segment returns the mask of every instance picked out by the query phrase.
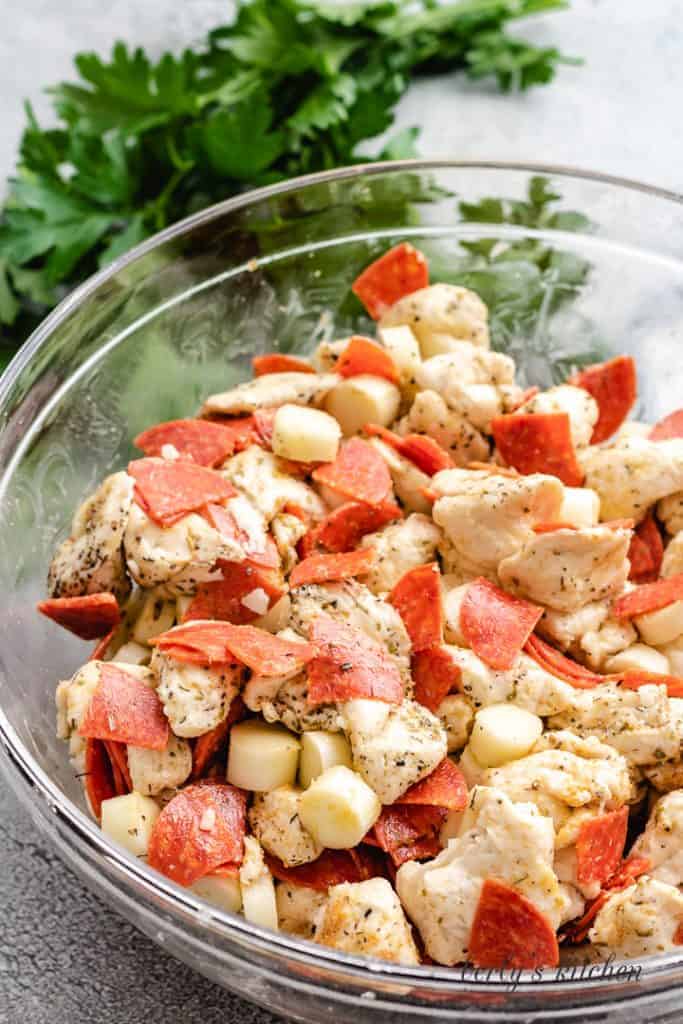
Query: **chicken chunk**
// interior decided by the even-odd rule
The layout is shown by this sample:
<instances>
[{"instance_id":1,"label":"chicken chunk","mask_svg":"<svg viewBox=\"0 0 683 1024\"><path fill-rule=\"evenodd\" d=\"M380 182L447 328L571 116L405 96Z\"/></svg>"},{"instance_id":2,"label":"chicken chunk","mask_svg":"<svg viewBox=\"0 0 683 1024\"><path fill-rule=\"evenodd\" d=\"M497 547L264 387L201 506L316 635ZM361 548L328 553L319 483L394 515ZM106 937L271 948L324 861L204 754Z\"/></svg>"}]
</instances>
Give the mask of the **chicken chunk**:
<instances>
[{"instance_id":1,"label":"chicken chunk","mask_svg":"<svg viewBox=\"0 0 683 1024\"><path fill-rule=\"evenodd\" d=\"M409 515L406 519L389 525L375 533L366 535L361 542L361 547L374 549L376 554L375 567L365 576L365 583L372 592L377 595L389 592L406 572L420 565L434 561L437 545L441 537L441 531L428 516L417 513Z\"/></svg>"},{"instance_id":2,"label":"chicken chunk","mask_svg":"<svg viewBox=\"0 0 683 1024\"><path fill-rule=\"evenodd\" d=\"M190 745L187 740L178 737L171 733L166 748L160 751L143 748L131 745L127 746L128 765L134 790L144 795L155 796L165 791L179 788L189 777L192 770L192 753Z\"/></svg>"},{"instance_id":3,"label":"chicken chunk","mask_svg":"<svg viewBox=\"0 0 683 1024\"><path fill-rule=\"evenodd\" d=\"M656 510L658 518L664 525L667 532L675 538L683 529L683 491L679 491L662 499L658 502Z\"/></svg>"},{"instance_id":4,"label":"chicken chunk","mask_svg":"<svg viewBox=\"0 0 683 1024\"><path fill-rule=\"evenodd\" d=\"M554 929L564 917L570 900L553 871L554 831L551 819L540 814L535 805L527 803L513 803L504 792L486 787L477 787L471 796L468 814L468 827L433 860L424 863L408 862L399 869L396 881L398 894L406 911L419 931L428 954L440 964L453 965L467 959L469 937L484 879L494 878L513 886L545 915Z\"/></svg>"},{"instance_id":5,"label":"chicken chunk","mask_svg":"<svg viewBox=\"0 0 683 1024\"><path fill-rule=\"evenodd\" d=\"M447 740L445 731L438 718L421 705L411 700L404 700L400 706L394 706L375 700L358 699L344 703L341 709L345 732L352 748L353 767L375 792L383 804L392 804L412 785L431 773L447 755Z\"/></svg>"},{"instance_id":6,"label":"chicken chunk","mask_svg":"<svg viewBox=\"0 0 683 1024\"><path fill-rule=\"evenodd\" d=\"M461 672L461 685L463 694L475 709L505 702L511 702L541 717L559 713L572 706L574 695L577 691L568 683L550 674L525 653L521 653L510 670L495 670L486 665L474 652L457 646L447 646L448 650Z\"/></svg>"},{"instance_id":7,"label":"chicken chunk","mask_svg":"<svg viewBox=\"0 0 683 1024\"><path fill-rule=\"evenodd\" d=\"M280 859L285 866L292 867L314 861L321 855L323 849L316 842L313 837L303 826L299 817L299 813L302 791L297 787L286 785L268 792L255 794L253 804L249 812L249 823L254 834L268 852Z\"/></svg>"},{"instance_id":8,"label":"chicken chunk","mask_svg":"<svg viewBox=\"0 0 683 1024\"><path fill-rule=\"evenodd\" d=\"M325 396L341 379L334 373L326 373L283 372L268 374L245 382L228 391L210 396L203 405L200 415L207 416L216 414L231 415L253 412L259 409L275 408L284 404L309 405L319 403Z\"/></svg>"},{"instance_id":9,"label":"chicken chunk","mask_svg":"<svg viewBox=\"0 0 683 1024\"><path fill-rule=\"evenodd\" d=\"M651 868L647 871L651 877L677 887L683 885L683 789L663 795L655 804L645 829L637 839L631 851L631 855L644 857L650 862Z\"/></svg>"},{"instance_id":10,"label":"chicken chunk","mask_svg":"<svg viewBox=\"0 0 683 1024\"><path fill-rule=\"evenodd\" d=\"M192 594L199 584L221 576L215 568L217 560L241 561L245 558L243 549L234 541L223 536L198 514L190 514L171 527L163 528L152 521L138 505L134 504L131 508L124 536L124 550L129 571L139 585L146 588L164 585L168 594Z\"/></svg>"},{"instance_id":11,"label":"chicken chunk","mask_svg":"<svg viewBox=\"0 0 683 1024\"><path fill-rule=\"evenodd\" d=\"M431 485L431 478L419 468L410 460L406 458L379 438L373 437L369 441L384 460L391 475L393 485L396 495L402 503L406 511L425 514L430 512L431 504L424 493Z\"/></svg>"},{"instance_id":12,"label":"chicken chunk","mask_svg":"<svg viewBox=\"0 0 683 1024\"><path fill-rule=\"evenodd\" d=\"M368 587L355 581L319 585L312 584L300 587L292 591L290 624L296 633L307 637L311 621L322 613L361 630L372 640L384 646L402 675L406 696L412 693L412 679L410 671L411 642L402 619L394 607L373 594Z\"/></svg>"},{"instance_id":13,"label":"chicken chunk","mask_svg":"<svg viewBox=\"0 0 683 1024\"><path fill-rule=\"evenodd\" d=\"M227 717L232 701L239 691L242 677L242 669L236 665L228 665L212 668L180 662L155 648L150 665L158 678L157 693L163 704L164 711L175 734L182 737L195 737L205 734L217 726Z\"/></svg>"},{"instance_id":14,"label":"chicken chunk","mask_svg":"<svg viewBox=\"0 0 683 1024\"><path fill-rule=\"evenodd\" d=\"M125 600L130 590L122 550L123 539L133 499L134 481L126 472L119 472L107 477L94 494L81 505L73 518L70 537L60 545L51 562L48 577L48 591L50 598L70 597L102 592L111 592L120 600Z\"/></svg>"},{"instance_id":15,"label":"chicken chunk","mask_svg":"<svg viewBox=\"0 0 683 1024\"><path fill-rule=\"evenodd\" d=\"M337 705L331 704L312 705L308 703L308 676L303 672L289 677L270 677L252 676L245 688L243 695L244 702L250 710L261 713L266 721L271 723L280 722L293 732L300 733L313 730L322 730L328 732L339 732L342 728L342 719Z\"/></svg>"},{"instance_id":16,"label":"chicken chunk","mask_svg":"<svg viewBox=\"0 0 683 1024\"><path fill-rule=\"evenodd\" d=\"M270 524L274 540L281 559L282 570L285 575L289 574L299 560L296 548L297 544L306 533L308 529L307 523L297 516L282 511L274 517Z\"/></svg>"},{"instance_id":17,"label":"chicken chunk","mask_svg":"<svg viewBox=\"0 0 683 1024\"><path fill-rule=\"evenodd\" d=\"M510 357L479 347L463 340L452 352L434 356L423 362L416 375L418 387L441 395L450 409L458 413L477 429L490 433L491 419L504 410L504 394L501 388L511 386L514 382L514 362Z\"/></svg>"},{"instance_id":18,"label":"chicken chunk","mask_svg":"<svg viewBox=\"0 0 683 1024\"><path fill-rule=\"evenodd\" d=\"M430 436L449 452L456 465L464 466L473 461L486 461L490 454L490 446L483 434L466 419L464 415L449 408L443 397L434 390L421 390L415 397L407 415L401 421L398 428L399 434L420 433Z\"/></svg>"},{"instance_id":19,"label":"chicken chunk","mask_svg":"<svg viewBox=\"0 0 683 1024\"><path fill-rule=\"evenodd\" d=\"M276 887L276 898L280 930L307 939L314 939L316 930L316 920L318 912L327 901L327 893L290 883L279 883Z\"/></svg>"},{"instance_id":20,"label":"chicken chunk","mask_svg":"<svg viewBox=\"0 0 683 1024\"><path fill-rule=\"evenodd\" d=\"M683 895L676 887L647 876L642 876L635 884L611 896L598 913L588 937L592 945L604 947L605 953L618 958L635 959L680 949L680 925L683 918Z\"/></svg>"},{"instance_id":21,"label":"chicken chunk","mask_svg":"<svg viewBox=\"0 0 683 1024\"><path fill-rule=\"evenodd\" d=\"M599 526L585 529L559 529L532 537L521 548L498 563L498 576L503 586L513 594L562 612L576 611L585 605L620 593L628 577L631 565L627 557L632 534L630 530Z\"/></svg>"},{"instance_id":22,"label":"chicken chunk","mask_svg":"<svg viewBox=\"0 0 683 1024\"><path fill-rule=\"evenodd\" d=\"M411 293L396 302L380 319L381 328L392 326L408 325L418 339L423 357L427 358L440 352L454 351L460 341L468 341L485 349L489 348L488 310L477 294L463 287L442 283L438 283Z\"/></svg>"},{"instance_id":23,"label":"chicken chunk","mask_svg":"<svg viewBox=\"0 0 683 1024\"><path fill-rule=\"evenodd\" d=\"M359 883L344 883L332 887L325 902L318 909L315 921L315 941L347 953L360 954L407 965L414 965L420 962L419 955L412 936L411 930L398 898L389 882L382 878L373 878Z\"/></svg>"},{"instance_id":24,"label":"chicken chunk","mask_svg":"<svg viewBox=\"0 0 683 1024\"><path fill-rule=\"evenodd\" d=\"M474 719L474 712L468 700L462 694L453 694L446 697L437 708L436 713L446 732L448 749L449 753L459 750L466 745L471 731Z\"/></svg>"},{"instance_id":25,"label":"chicken chunk","mask_svg":"<svg viewBox=\"0 0 683 1024\"><path fill-rule=\"evenodd\" d=\"M521 413L542 414L566 412L569 417L571 437L575 448L582 448L590 444L592 433L599 416L597 403L586 389L564 384L539 393L522 405L517 411Z\"/></svg>"},{"instance_id":26,"label":"chicken chunk","mask_svg":"<svg viewBox=\"0 0 683 1024\"><path fill-rule=\"evenodd\" d=\"M667 759L678 757L681 731L670 704L665 687L651 684L645 685L636 690L625 689L614 683L606 683L589 690L574 689L571 701L564 710L550 718L548 727L555 730L568 729L581 736L595 736L616 749L634 765L655 765Z\"/></svg>"},{"instance_id":27,"label":"chicken chunk","mask_svg":"<svg viewBox=\"0 0 683 1024\"><path fill-rule=\"evenodd\" d=\"M299 506L316 521L325 515L325 505L313 489L304 482L294 477L286 470L282 461L270 452L253 445L244 451L230 458L223 466L222 473L247 497L268 523L289 504Z\"/></svg>"},{"instance_id":28,"label":"chicken chunk","mask_svg":"<svg viewBox=\"0 0 683 1024\"><path fill-rule=\"evenodd\" d=\"M569 653L595 670L601 669L610 657L624 650L637 640L637 632L628 620L617 620L610 616L610 600L590 602L572 612L563 612L547 609L537 627L538 632L561 650Z\"/></svg>"},{"instance_id":29,"label":"chicken chunk","mask_svg":"<svg viewBox=\"0 0 683 1024\"><path fill-rule=\"evenodd\" d=\"M661 576L667 577L683 573L683 532L679 532L671 539L664 552L661 568Z\"/></svg>"},{"instance_id":30,"label":"chicken chunk","mask_svg":"<svg viewBox=\"0 0 683 1024\"><path fill-rule=\"evenodd\" d=\"M500 561L512 555L534 536L533 525L557 520L563 496L563 486L557 478L536 474L515 478L479 471L455 469L441 472L434 477L431 485L439 496L434 504L432 512L434 520L444 531L451 545L452 561L458 563L463 574L473 577L481 574L495 580Z\"/></svg>"},{"instance_id":31,"label":"chicken chunk","mask_svg":"<svg viewBox=\"0 0 683 1024\"><path fill-rule=\"evenodd\" d=\"M658 442L636 437L611 447L592 446L580 452L579 457L586 475L585 485L599 493L601 504L601 517L603 521L633 517L637 521L643 519L649 508L660 500L683 490L683 438Z\"/></svg>"}]
</instances>

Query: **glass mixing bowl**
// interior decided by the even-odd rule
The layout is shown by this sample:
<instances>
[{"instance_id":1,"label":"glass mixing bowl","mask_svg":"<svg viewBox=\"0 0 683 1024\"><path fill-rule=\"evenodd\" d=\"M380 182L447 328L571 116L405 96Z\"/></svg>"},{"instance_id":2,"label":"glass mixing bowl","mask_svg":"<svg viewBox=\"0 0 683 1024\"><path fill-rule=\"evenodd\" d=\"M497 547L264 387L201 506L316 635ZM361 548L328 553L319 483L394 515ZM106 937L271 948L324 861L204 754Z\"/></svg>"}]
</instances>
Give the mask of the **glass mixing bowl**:
<instances>
[{"instance_id":1,"label":"glass mixing bowl","mask_svg":"<svg viewBox=\"0 0 683 1024\"><path fill-rule=\"evenodd\" d=\"M370 327L348 287L361 267L392 244L407 238L429 255L433 279L463 281L480 292L491 307L493 342L516 357L523 379L545 385L565 377L573 365L625 351L636 356L640 375L639 418L653 419L683 403L683 207L681 197L639 185L567 170L510 165L409 162L350 168L301 179L234 198L174 226L122 258L69 296L33 335L0 381L0 590L5 595L0 621L0 744L10 783L45 836L83 880L166 950L219 983L291 1019L322 1023L350 1013L359 1022L521 1020L674 1020L683 978L683 953L631 964L543 973L543 977L485 975L433 966L407 968L347 955L260 929L210 906L159 876L112 844L89 817L64 744L55 739L54 686L87 658L88 649L34 612L54 544L65 535L74 506L107 474L125 465L134 452L130 439L151 423L194 413L202 396L228 387L249 375L251 355L269 350L308 352L319 340Z\"/></svg>"}]
</instances>

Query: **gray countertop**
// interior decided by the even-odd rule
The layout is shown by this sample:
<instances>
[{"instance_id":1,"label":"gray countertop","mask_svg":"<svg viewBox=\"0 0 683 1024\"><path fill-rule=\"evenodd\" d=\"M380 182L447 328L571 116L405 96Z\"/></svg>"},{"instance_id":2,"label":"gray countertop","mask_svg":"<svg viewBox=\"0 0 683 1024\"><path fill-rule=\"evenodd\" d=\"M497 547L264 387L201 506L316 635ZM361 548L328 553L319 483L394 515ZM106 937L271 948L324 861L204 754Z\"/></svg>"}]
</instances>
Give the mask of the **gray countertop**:
<instances>
[{"instance_id":1,"label":"gray countertop","mask_svg":"<svg viewBox=\"0 0 683 1024\"><path fill-rule=\"evenodd\" d=\"M587 60L583 68L566 67L552 86L524 96L501 97L491 88L445 77L420 84L402 101L399 124L423 123L422 152L430 156L519 160L572 165L635 178L679 191L683 190L683 134L673 97L683 97L683 4L678 0L574 0L571 11L537 20L528 31L537 39L551 41ZM9 1024L80 1024L143 1024L181 1020L186 1024L266 1023L275 1019L224 992L165 955L86 890L42 842L29 819L5 788L0 786L0 891L3 921L0 943L0 1020ZM0 55L0 177L11 170L21 123L20 101L25 95L37 101L39 111L48 109L40 97L41 85L69 75L71 54L80 49L106 50L117 36L157 49L185 45L225 17L226 0L194 0L174 5L158 0L120 0L103 8L101 0L4 0Z\"/></svg>"}]
</instances>

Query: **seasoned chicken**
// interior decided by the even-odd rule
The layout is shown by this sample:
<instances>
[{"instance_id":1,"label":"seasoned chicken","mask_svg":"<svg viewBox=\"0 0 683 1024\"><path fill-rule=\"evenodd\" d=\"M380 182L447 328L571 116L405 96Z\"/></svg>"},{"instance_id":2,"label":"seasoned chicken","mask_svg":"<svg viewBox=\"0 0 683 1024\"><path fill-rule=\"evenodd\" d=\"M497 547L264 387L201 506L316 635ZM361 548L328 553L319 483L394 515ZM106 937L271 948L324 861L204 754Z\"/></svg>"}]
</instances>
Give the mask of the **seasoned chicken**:
<instances>
[{"instance_id":1,"label":"seasoned chicken","mask_svg":"<svg viewBox=\"0 0 683 1024\"><path fill-rule=\"evenodd\" d=\"M366 535L361 541L361 547L374 549L376 554L375 566L365 578L365 584L375 595L383 594L389 592L406 572L420 565L434 561L436 556L436 548L442 533L429 517L415 512L405 519L388 525L378 532Z\"/></svg>"},{"instance_id":2,"label":"seasoned chicken","mask_svg":"<svg viewBox=\"0 0 683 1024\"><path fill-rule=\"evenodd\" d=\"M650 877L677 887L683 886L683 790L677 790L662 796L655 804L645 829L636 840L631 851L631 856L640 856L646 858L652 866L647 870Z\"/></svg>"},{"instance_id":3,"label":"seasoned chicken","mask_svg":"<svg viewBox=\"0 0 683 1024\"><path fill-rule=\"evenodd\" d=\"M572 706L574 695L577 691L568 683L550 674L525 653L520 654L512 668L508 670L495 670L486 665L473 651L459 647L448 645L449 652L460 669L462 692L475 709L498 703L511 702L542 717L558 713Z\"/></svg>"},{"instance_id":4,"label":"seasoned chicken","mask_svg":"<svg viewBox=\"0 0 683 1024\"><path fill-rule=\"evenodd\" d=\"M592 446L578 453L585 474L585 485L598 493L601 501L601 517L603 521L626 518L641 520L655 503L683 489L683 438L656 442L636 437L615 446L608 447Z\"/></svg>"},{"instance_id":5,"label":"seasoned chicken","mask_svg":"<svg viewBox=\"0 0 683 1024\"><path fill-rule=\"evenodd\" d=\"M215 728L227 717L232 701L239 691L243 674L242 668L237 665L228 665L211 668L181 662L155 648L150 666L158 678L157 693L163 704L164 711L175 734L182 737L197 737Z\"/></svg>"},{"instance_id":6,"label":"seasoned chicken","mask_svg":"<svg viewBox=\"0 0 683 1024\"><path fill-rule=\"evenodd\" d=\"M372 445L385 461L391 475L394 489L397 497L401 502L406 511L425 514L430 512L431 504L424 492L430 488L432 479L415 465L412 461L406 458L379 438L374 437L369 440Z\"/></svg>"},{"instance_id":7,"label":"seasoned chicken","mask_svg":"<svg viewBox=\"0 0 683 1024\"><path fill-rule=\"evenodd\" d=\"M635 884L611 896L597 914L594 924L588 936L591 943L604 949L605 954L613 958L637 959L680 949L680 930L683 917L683 895L676 887L643 875Z\"/></svg>"},{"instance_id":8,"label":"seasoned chicken","mask_svg":"<svg viewBox=\"0 0 683 1024\"><path fill-rule=\"evenodd\" d=\"M406 965L417 965L420 960L409 925L397 896L388 881L382 878L373 878L359 883L344 883L332 887L325 902L318 909L315 920L315 940L321 944L332 947L347 953L362 954Z\"/></svg>"},{"instance_id":9,"label":"seasoned chicken","mask_svg":"<svg viewBox=\"0 0 683 1024\"><path fill-rule=\"evenodd\" d=\"M569 385L561 385L538 393L521 406L517 411L521 413L542 414L565 412L569 416L571 437L576 449L589 445L594 427L598 419L598 406L595 400L585 389Z\"/></svg>"},{"instance_id":10,"label":"seasoned chicken","mask_svg":"<svg viewBox=\"0 0 683 1024\"><path fill-rule=\"evenodd\" d=\"M276 885L276 896L279 924L280 930L307 939L315 939L317 913L327 900L327 893L310 888L283 882Z\"/></svg>"},{"instance_id":11,"label":"seasoned chicken","mask_svg":"<svg viewBox=\"0 0 683 1024\"><path fill-rule=\"evenodd\" d=\"M500 562L520 549L526 542L534 537L533 525L557 520L563 496L563 486L557 478L536 474L516 478L475 470L452 469L438 473L432 480L432 486L439 496L432 509L433 520L443 529L451 545L454 560L458 561L463 572L475 576L481 574L495 580Z\"/></svg>"},{"instance_id":12,"label":"seasoned chicken","mask_svg":"<svg viewBox=\"0 0 683 1024\"><path fill-rule=\"evenodd\" d=\"M453 351L460 341L468 341L485 349L489 348L488 315L487 308L477 294L463 287L440 283L416 291L402 298L383 314L380 320L380 327L408 325L419 341L423 357L427 358L440 352Z\"/></svg>"},{"instance_id":13,"label":"seasoned chicken","mask_svg":"<svg viewBox=\"0 0 683 1024\"><path fill-rule=\"evenodd\" d=\"M575 611L563 612L547 609L537 627L538 632L560 650L568 652L579 661L596 670L602 669L609 658L629 647L637 638L637 633L629 620L617 620L610 616L611 601L606 600L587 603Z\"/></svg>"},{"instance_id":14,"label":"seasoned chicken","mask_svg":"<svg viewBox=\"0 0 683 1024\"><path fill-rule=\"evenodd\" d=\"M504 395L501 388L514 384L514 362L509 357L463 341L451 352L434 356L423 362L416 375L418 387L423 391L430 391L440 394L449 408L464 417L474 428L490 433L490 424L493 417L504 411Z\"/></svg>"},{"instance_id":15,"label":"seasoned chicken","mask_svg":"<svg viewBox=\"0 0 683 1024\"><path fill-rule=\"evenodd\" d=\"M460 694L453 694L446 697L436 710L436 714L446 732L448 749L449 753L459 750L467 743L474 719L474 712L467 698Z\"/></svg>"},{"instance_id":16,"label":"seasoned chicken","mask_svg":"<svg viewBox=\"0 0 683 1024\"><path fill-rule=\"evenodd\" d=\"M226 461L221 473L234 484L251 502L259 511L268 523L288 505L297 505L315 520L322 518L325 513L325 505L313 489L307 484L288 473L283 462L270 452L253 445Z\"/></svg>"},{"instance_id":17,"label":"seasoned chicken","mask_svg":"<svg viewBox=\"0 0 683 1024\"><path fill-rule=\"evenodd\" d=\"M675 538L683 529L683 491L678 491L660 500L657 505L656 510L658 518L664 525L667 532Z\"/></svg>"},{"instance_id":18,"label":"seasoned chicken","mask_svg":"<svg viewBox=\"0 0 683 1024\"><path fill-rule=\"evenodd\" d=\"M70 537L60 545L51 562L48 577L48 593L50 597L70 597L106 591L114 594L118 600L125 600L130 590L122 552L122 545L133 497L134 481L126 472L118 472L107 477L97 490L79 508L73 518Z\"/></svg>"},{"instance_id":19,"label":"seasoned chicken","mask_svg":"<svg viewBox=\"0 0 683 1024\"><path fill-rule=\"evenodd\" d=\"M661 576L667 577L683 573L683 532L678 532L670 541L665 549L660 572Z\"/></svg>"},{"instance_id":20,"label":"seasoned chicken","mask_svg":"<svg viewBox=\"0 0 683 1024\"><path fill-rule=\"evenodd\" d=\"M585 605L620 593L628 577L631 565L627 558L631 537L631 530L600 526L586 529L559 529L532 537L517 551L503 559L498 566L498 576L503 587L513 594L562 612L575 611Z\"/></svg>"},{"instance_id":21,"label":"seasoned chicken","mask_svg":"<svg viewBox=\"0 0 683 1024\"><path fill-rule=\"evenodd\" d=\"M210 396L203 405L200 415L209 416L217 414L230 415L252 412L261 409L271 409L286 404L306 405L319 403L325 396L341 380L336 374L326 373L284 372L268 374L243 383L228 391Z\"/></svg>"},{"instance_id":22,"label":"seasoned chicken","mask_svg":"<svg viewBox=\"0 0 683 1024\"><path fill-rule=\"evenodd\" d=\"M243 695L244 702L250 710L261 713L267 722L280 722L292 731L299 733L314 730L323 730L329 732L337 732L342 730L342 720L338 705L332 704L310 705L307 700L308 688L308 679L306 671L289 677L264 677L253 675L246 686Z\"/></svg>"},{"instance_id":23,"label":"seasoned chicken","mask_svg":"<svg viewBox=\"0 0 683 1024\"><path fill-rule=\"evenodd\" d=\"M431 773L447 754L447 740L445 731L438 718L421 705L411 700L404 700L400 706L390 705L377 700L357 699L341 705L344 729L352 749L353 767L375 792L383 804L392 804L412 785Z\"/></svg>"},{"instance_id":24,"label":"seasoned chicken","mask_svg":"<svg viewBox=\"0 0 683 1024\"><path fill-rule=\"evenodd\" d=\"M399 423L398 432L403 435L411 433L420 433L428 435L438 442L452 457L456 465L464 466L473 461L486 461L490 453L490 446L483 434L462 414L451 409L441 395L433 390L421 390L415 397L407 415Z\"/></svg>"},{"instance_id":25,"label":"seasoned chicken","mask_svg":"<svg viewBox=\"0 0 683 1024\"><path fill-rule=\"evenodd\" d=\"M322 848L317 844L313 837L303 826L299 817L300 802L303 791L293 786L282 786L269 792L255 794L253 804L249 812L249 823L255 835L267 851L280 859L285 866L292 867L316 860L322 852Z\"/></svg>"},{"instance_id":26,"label":"seasoned chicken","mask_svg":"<svg viewBox=\"0 0 683 1024\"><path fill-rule=\"evenodd\" d=\"M542 815L533 804L512 802L504 792L489 787L477 787L471 795L467 829L450 843L435 859L422 864L413 860L399 868L396 881L398 894L407 913L418 929L428 954L440 964L453 965L467 959L470 932L484 879L494 878L512 886L539 908L554 928L558 927L569 904L569 897L553 871L554 835L552 820Z\"/></svg>"},{"instance_id":27,"label":"seasoned chicken","mask_svg":"<svg viewBox=\"0 0 683 1024\"><path fill-rule=\"evenodd\" d=\"M134 790L144 795L153 796L159 795L164 791L179 788L189 777L192 770L192 753L190 745L187 740L178 737L171 733L166 748L162 750L152 750L131 745L127 746L128 765Z\"/></svg>"}]
</instances>

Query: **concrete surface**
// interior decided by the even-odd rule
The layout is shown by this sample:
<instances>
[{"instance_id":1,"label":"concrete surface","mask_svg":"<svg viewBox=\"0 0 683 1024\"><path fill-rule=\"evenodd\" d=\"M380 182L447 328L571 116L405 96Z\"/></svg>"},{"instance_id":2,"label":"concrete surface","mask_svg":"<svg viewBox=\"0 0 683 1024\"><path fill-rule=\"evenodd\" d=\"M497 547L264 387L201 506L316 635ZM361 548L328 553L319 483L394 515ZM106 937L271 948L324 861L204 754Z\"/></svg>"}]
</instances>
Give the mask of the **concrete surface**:
<instances>
[{"instance_id":1,"label":"concrete surface","mask_svg":"<svg viewBox=\"0 0 683 1024\"><path fill-rule=\"evenodd\" d=\"M444 78L419 84L402 103L399 124L419 123L427 112L421 147L426 156L514 159L570 164L637 178L677 190L683 188L683 140L675 98L683 95L683 4L674 0L573 0L571 11L538 20L530 31L539 40L551 41L587 60L584 68L564 68L554 86L520 97L501 97L490 87ZM0 785L0 912L0 1023L5 1024L144 1024L181 1020L186 1024L265 1024L274 1019L213 986L161 952L85 890L42 843L28 818ZM10 173L21 123L20 99L29 96L42 114L47 110L40 86L69 75L71 53L81 49L106 50L117 36L156 50L188 44L225 17L226 3L212 0L187 0L183 5L151 0L120 0L103 6L100 0L2 0L2 29L0 39L0 179Z\"/></svg>"}]
</instances>

